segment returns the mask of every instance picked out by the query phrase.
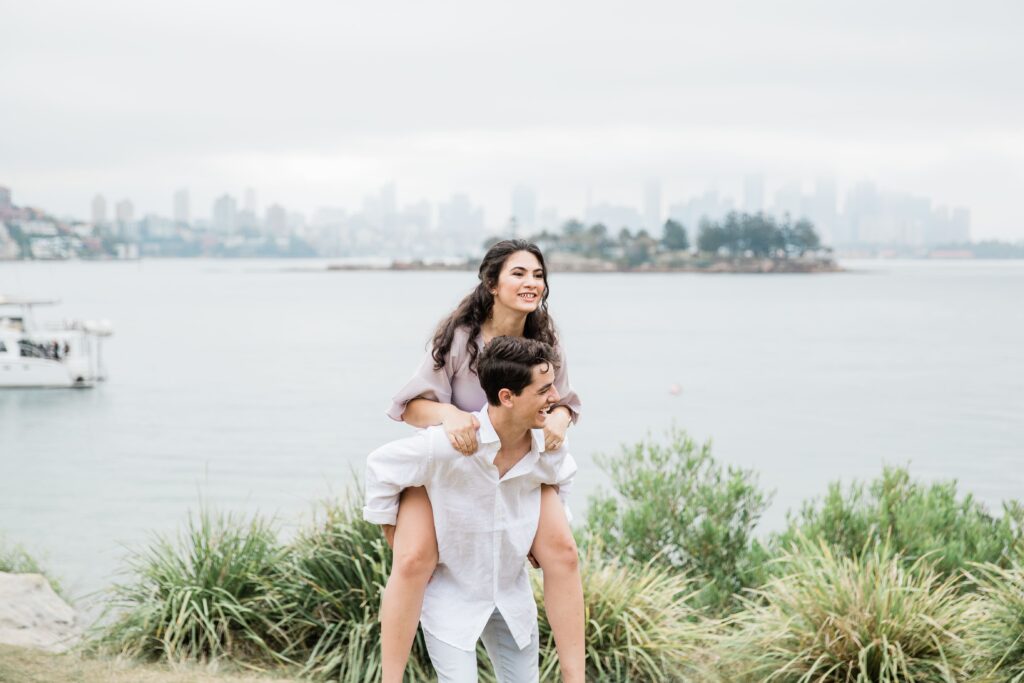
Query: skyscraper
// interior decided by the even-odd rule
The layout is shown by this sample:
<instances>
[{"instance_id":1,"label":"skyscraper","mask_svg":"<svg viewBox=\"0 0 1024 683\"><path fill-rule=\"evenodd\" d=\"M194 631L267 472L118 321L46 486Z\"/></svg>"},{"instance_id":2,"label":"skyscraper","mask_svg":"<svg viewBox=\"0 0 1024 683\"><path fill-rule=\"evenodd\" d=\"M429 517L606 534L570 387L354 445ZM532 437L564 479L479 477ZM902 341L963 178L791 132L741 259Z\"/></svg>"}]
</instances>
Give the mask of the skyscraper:
<instances>
[{"instance_id":1,"label":"skyscraper","mask_svg":"<svg viewBox=\"0 0 1024 683\"><path fill-rule=\"evenodd\" d=\"M221 233L233 233L236 227L237 209L237 202L232 196L225 194L215 200L212 211L212 222L214 230Z\"/></svg>"},{"instance_id":2,"label":"skyscraper","mask_svg":"<svg viewBox=\"0 0 1024 683\"><path fill-rule=\"evenodd\" d=\"M514 187L511 198L511 216L514 220L518 236L527 235L534 231L537 221L537 202L535 190L524 185Z\"/></svg>"},{"instance_id":3,"label":"skyscraper","mask_svg":"<svg viewBox=\"0 0 1024 683\"><path fill-rule=\"evenodd\" d=\"M662 226L662 203L660 182L653 180L646 183L644 194L644 226L648 233L656 237L661 234Z\"/></svg>"},{"instance_id":4,"label":"skyscraper","mask_svg":"<svg viewBox=\"0 0 1024 683\"><path fill-rule=\"evenodd\" d=\"M283 236L287 234L287 213L284 207L278 204L271 204L266 211L264 225L267 232L272 235L277 236Z\"/></svg>"},{"instance_id":5,"label":"skyscraper","mask_svg":"<svg viewBox=\"0 0 1024 683\"><path fill-rule=\"evenodd\" d=\"M134 208L132 202L127 198L116 203L115 208L116 218L117 222L123 226L132 222L134 218Z\"/></svg>"},{"instance_id":6,"label":"skyscraper","mask_svg":"<svg viewBox=\"0 0 1024 683\"><path fill-rule=\"evenodd\" d=\"M188 189L182 188L175 192L173 198L173 218L176 225L183 226L188 226L190 222L190 199Z\"/></svg>"},{"instance_id":7,"label":"skyscraper","mask_svg":"<svg viewBox=\"0 0 1024 683\"><path fill-rule=\"evenodd\" d=\"M255 189L251 187L247 187L244 192L243 210L249 212L254 216L257 215L257 208L256 193Z\"/></svg>"},{"instance_id":8,"label":"skyscraper","mask_svg":"<svg viewBox=\"0 0 1024 683\"><path fill-rule=\"evenodd\" d=\"M94 196L91 205L91 209L92 223L95 225L103 225L107 223L107 204L105 199L102 195L98 194Z\"/></svg>"}]
</instances>

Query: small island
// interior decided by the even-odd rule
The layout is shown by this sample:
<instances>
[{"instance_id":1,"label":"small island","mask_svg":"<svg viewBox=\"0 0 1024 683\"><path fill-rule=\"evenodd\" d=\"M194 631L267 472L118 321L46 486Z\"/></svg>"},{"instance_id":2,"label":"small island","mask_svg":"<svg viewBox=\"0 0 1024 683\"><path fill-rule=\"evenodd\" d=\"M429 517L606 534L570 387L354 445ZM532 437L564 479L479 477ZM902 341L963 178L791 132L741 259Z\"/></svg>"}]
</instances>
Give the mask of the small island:
<instances>
[{"instance_id":1,"label":"small island","mask_svg":"<svg viewBox=\"0 0 1024 683\"><path fill-rule=\"evenodd\" d=\"M526 238L542 247L551 269L563 272L647 272L740 273L808 273L841 272L830 247L823 247L812 223L804 218L792 223L787 215L781 222L763 213L751 214L732 212L721 221L702 220L698 227L696 243L692 245L686 227L671 219L665 223L662 237L656 238L642 229L635 233L624 227L614 236L602 222L587 226L576 220L567 221L558 233L545 231ZM423 260L397 260L389 264L376 266L345 264L328 265L328 270L472 270L477 267L477 258L431 262ZM484 250L507 236L493 236L483 243Z\"/></svg>"}]
</instances>

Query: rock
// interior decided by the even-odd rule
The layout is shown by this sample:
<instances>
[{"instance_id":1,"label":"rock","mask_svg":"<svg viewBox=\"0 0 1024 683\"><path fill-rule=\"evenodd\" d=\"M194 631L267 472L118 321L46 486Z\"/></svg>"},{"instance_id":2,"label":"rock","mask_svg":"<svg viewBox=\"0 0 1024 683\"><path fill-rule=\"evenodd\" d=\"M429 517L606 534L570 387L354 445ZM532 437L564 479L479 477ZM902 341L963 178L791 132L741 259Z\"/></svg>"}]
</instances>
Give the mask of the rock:
<instances>
[{"instance_id":1,"label":"rock","mask_svg":"<svg viewBox=\"0 0 1024 683\"><path fill-rule=\"evenodd\" d=\"M73 646L81 637L81 627L76 611L54 592L47 579L39 574L12 574L0 572L0 643L41 649L51 652L62 652Z\"/></svg>"}]
</instances>

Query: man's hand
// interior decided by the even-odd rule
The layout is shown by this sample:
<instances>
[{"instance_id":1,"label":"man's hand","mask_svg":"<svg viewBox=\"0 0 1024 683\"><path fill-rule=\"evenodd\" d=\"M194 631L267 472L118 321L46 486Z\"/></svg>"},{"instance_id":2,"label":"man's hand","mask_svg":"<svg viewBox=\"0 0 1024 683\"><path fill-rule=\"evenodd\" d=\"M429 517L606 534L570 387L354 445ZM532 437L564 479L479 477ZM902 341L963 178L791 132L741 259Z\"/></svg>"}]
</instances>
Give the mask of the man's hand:
<instances>
[{"instance_id":1,"label":"man's hand","mask_svg":"<svg viewBox=\"0 0 1024 683\"><path fill-rule=\"evenodd\" d=\"M571 412L567 407L561 406L556 406L546 417L544 429L545 445L545 451L559 450L564 442L567 429L571 421Z\"/></svg>"},{"instance_id":2,"label":"man's hand","mask_svg":"<svg viewBox=\"0 0 1024 683\"><path fill-rule=\"evenodd\" d=\"M476 417L453 406L450 407L442 421L442 425L453 448L464 455L471 455L478 450L477 431L480 425Z\"/></svg>"},{"instance_id":3,"label":"man's hand","mask_svg":"<svg viewBox=\"0 0 1024 683\"><path fill-rule=\"evenodd\" d=\"M393 551L394 545L394 540L396 525L381 525L381 528L387 543Z\"/></svg>"}]
</instances>

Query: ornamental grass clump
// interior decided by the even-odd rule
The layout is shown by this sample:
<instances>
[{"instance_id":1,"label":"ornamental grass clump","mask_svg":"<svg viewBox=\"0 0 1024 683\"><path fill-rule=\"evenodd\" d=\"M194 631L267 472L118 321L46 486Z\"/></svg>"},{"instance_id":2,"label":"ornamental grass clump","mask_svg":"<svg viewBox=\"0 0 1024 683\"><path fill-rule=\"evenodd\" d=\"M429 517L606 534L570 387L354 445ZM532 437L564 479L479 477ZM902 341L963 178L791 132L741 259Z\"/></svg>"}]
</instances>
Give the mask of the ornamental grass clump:
<instances>
[{"instance_id":1,"label":"ornamental grass clump","mask_svg":"<svg viewBox=\"0 0 1024 683\"><path fill-rule=\"evenodd\" d=\"M978 636L980 651L985 656L984 669L991 675L991 680L1003 683L1024 683L1024 567L1003 568L990 564L973 566L967 577L976 585L980 597L984 619L979 623Z\"/></svg>"},{"instance_id":2,"label":"ornamental grass clump","mask_svg":"<svg viewBox=\"0 0 1024 683\"><path fill-rule=\"evenodd\" d=\"M378 526L362 520L357 496L349 496L343 503L324 507L324 520L299 534L287 550L287 556L274 573L273 599L266 608L281 637L280 651L283 657L301 667L301 673L317 679L350 683L379 681L381 676L379 611L381 595L390 573L392 553ZM432 671L421 634L417 636L407 669L406 680L428 680Z\"/></svg>"},{"instance_id":3,"label":"ornamental grass clump","mask_svg":"<svg viewBox=\"0 0 1024 683\"><path fill-rule=\"evenodd\" d=\"M97 647L128 656L176 661L227 658L251 664L276 658L267 640L274 632L274 626L266 615L266 599L272 587L267 579L281 560L282 552L271 524L257 517L247 521L231 514L215 514L205 507L190 519L184 533L174 540L158 536L148 548L135 552L128 560L132 581L116 584L110 589L107 615L115 618L101 632Z\"/></svg>"},{"instance_id":4,"label":"ornamental grass clump","mask_svg":"<svg viewBox=\"0 0 1024 683\"><path fill-rule=\"evenodd\" d=\"M909 567L885 549L876 547L852 557L838 555L824 543L817 545L804 541L779 558L780 575L752 594L744 609L731 617L726 625L730 630L717 645L720 680L741 683L944 683L985 680L973 675L976 648L972 639L982 615L976 607L977 596L959 593L955 578L944 578L922 558Z\"/></svg>"},{"instance_id":5,"label":"ornamental grass clump","mask_svg":"<svg viewBox=\"0 0 1024 683\"><path fill-rule=\"evenodd\" d=\"M697 681L696 675L711 622L704 622L689 604L695 590L694 582L656 562L641 564L602 558L592 542L580 560L585 604L587 681ZM541 680L559 681L557 655L549 622L541 608L539 618L541 653ZM540 572L532 573L535 597L539 605L544 605Z\"/></svg>"}]
</instances>

